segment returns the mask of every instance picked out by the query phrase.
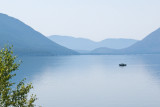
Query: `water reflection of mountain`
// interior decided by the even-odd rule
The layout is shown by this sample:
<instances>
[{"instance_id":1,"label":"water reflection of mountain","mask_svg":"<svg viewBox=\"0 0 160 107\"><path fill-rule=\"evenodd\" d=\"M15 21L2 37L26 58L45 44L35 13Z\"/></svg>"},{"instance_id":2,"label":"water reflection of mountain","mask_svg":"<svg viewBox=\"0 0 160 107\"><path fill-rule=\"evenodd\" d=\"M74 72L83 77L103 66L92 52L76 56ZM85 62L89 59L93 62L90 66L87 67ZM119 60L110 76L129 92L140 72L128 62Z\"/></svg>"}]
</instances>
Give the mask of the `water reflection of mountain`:
<instances>
[{"instance_id":1,"label":"water reflection of mountain","mask_svg":"<svg viewBox=\"0 0 160 107\"><path fill-rule=\"evenodd\" d=\"M31 56L33 57L21 57L17 59L21 59L22 61L22 63L21 63L19 71L17 71L17 80L24 78L28 78L26 79L28 80L33 78L33 76L37 76L43 72L45 71L43 70L51 66L54 68L58 67L60 63L61 64L64 64L62 63L68 60L68 59L67 55L66 57L60 56L62 57L57 56L47 57L43 56L45 57L41 57L35 56L37 57Z\"/></svg>"},{"instance_id":2,"label":"water reflection of mountain","mask_svg":"<svg viewBox=\"0 0 160 107\"><path fill-rule=\"evenodd\" d=\"M138 59L139 57L140 61L141 59L144 64L145 69L146 67L147 72L148 72L155 77L159 79L160 79L160 54L152 54L150 55L138 55Z\"/></svg>"},{"instance_id":3,"label":"water reflection of mountain","mask_svg":"<svg viewBox=\"0 0 160 107\"><path fill-rule=\"evenodd\" d=\"M71 56L62 56L42 57L22 57L18 59L22 59L23 63L21 64L20 69L17 73L17 80L27 77L27 79L31 79L31 81L34 76L38 76L42 74L48 70L46 69L50 69L49 72L68 72L72 71L75 72L79 72L80 69L82 74L82 72L86 72L85 70L89 68L95 68L100 69L97 67L100 67L107 70L106 72L110 72L115 71L117 72L122 71L123 73L123 70L119 69L119 68L118 64L123 62L128 64L128 66L123 69L129 72L140 71L141 71L149 73L155 77L160 79L160 55L156 55L158 54L154 55L113 55L107 56L109 55L95 56ZM72 69L76 68L75 69L75 70Z\"/></svg>"}]
</instances>

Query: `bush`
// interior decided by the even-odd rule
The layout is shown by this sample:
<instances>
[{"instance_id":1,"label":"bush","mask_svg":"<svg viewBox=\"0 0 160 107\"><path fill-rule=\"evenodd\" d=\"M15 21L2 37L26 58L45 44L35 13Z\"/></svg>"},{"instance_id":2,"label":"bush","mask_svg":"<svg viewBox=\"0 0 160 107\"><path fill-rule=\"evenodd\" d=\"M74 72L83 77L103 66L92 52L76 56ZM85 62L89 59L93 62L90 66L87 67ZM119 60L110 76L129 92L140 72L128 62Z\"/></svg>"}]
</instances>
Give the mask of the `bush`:
<instances>
[{"instance_id":1,"label":"bush","mask_svg":"<svg viewBox=\"0 0 160 107\"><path fill-rule=\"evenodd\" d=\"M17 70L18 70L19 66L20 66L20 62L18 63L16 63L16 56L13 55L12 47L8 47L10 48L5 48L0 51L0 107L33 107L35 106L34 103L36 100L36 95L34 95L32 94L29 98L28 95L30 91L33 87L31 83L30 84L26 84L24 83L25 79L24 79L17 84L16 84L13 82L10 81L17 75L13 72Z\"/></svg>"}]
</instances>

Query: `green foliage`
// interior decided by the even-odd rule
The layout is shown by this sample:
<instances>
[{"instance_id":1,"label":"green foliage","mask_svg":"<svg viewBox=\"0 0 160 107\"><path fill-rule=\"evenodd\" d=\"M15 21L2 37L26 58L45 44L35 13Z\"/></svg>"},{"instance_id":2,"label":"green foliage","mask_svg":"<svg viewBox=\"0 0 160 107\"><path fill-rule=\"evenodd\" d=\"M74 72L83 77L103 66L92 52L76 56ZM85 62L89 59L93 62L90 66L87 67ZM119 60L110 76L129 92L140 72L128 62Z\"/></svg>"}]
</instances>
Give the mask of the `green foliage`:
<instances>
[{"instance_id":1,"label":"green foliage","mask_svg":"<svg viewBox=\"0 0 160 107\"><path fill-rule=\"evenodd\" d=\"M15 62L16 58L17 57L13 55L12 47L8 47L10 48L5 48L0 51L0 107L33 107L35 106L34 103L36 99L37 99L35 95L31 95L29 99L28 94L33 87L31 83L30 84L26 84L24 83L25 79L24 79L17 84L16 84L13 82L11 82L11 79L17 75L13 72L19 69L20 64Z\"/></svg>"}]
</instances>

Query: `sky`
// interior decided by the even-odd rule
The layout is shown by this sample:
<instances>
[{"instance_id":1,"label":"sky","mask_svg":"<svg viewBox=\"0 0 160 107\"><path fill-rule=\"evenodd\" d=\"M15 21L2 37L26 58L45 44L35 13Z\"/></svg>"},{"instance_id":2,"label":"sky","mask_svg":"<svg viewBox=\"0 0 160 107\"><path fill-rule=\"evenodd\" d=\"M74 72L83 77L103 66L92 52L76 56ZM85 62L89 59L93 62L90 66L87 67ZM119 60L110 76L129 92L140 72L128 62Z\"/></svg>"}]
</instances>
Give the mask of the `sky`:
<instances>
[{"instance_id":1,"label":"sky","mask_svg":"<svg viewBox=\"0 0 160 107\"><path fill-rule=\"evenodd\" d=\"M87 38L95 41L99 41L108 38L129 38L141 40L147 35L160 27L160 0L0 0L0 13L8 14L8 15L16 18L22 21L33 28L46 36L55 35L63 35L77 37Z\"/></svg>"}]
</instances>

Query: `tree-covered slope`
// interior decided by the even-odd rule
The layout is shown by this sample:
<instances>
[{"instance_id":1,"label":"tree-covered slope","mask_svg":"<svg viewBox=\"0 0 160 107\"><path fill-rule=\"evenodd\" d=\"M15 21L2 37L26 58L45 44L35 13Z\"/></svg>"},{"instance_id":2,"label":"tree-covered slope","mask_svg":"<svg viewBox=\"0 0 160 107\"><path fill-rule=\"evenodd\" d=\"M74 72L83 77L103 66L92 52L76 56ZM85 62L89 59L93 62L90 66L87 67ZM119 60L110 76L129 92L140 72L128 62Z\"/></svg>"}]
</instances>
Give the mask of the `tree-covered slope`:
<instances>
[{"instance_id":1,"label":"tree-covered slope","mask_svg":"<svg viewBox=\"0 0 160 107\"><path fill-rule=\"evenodd\" d=\"M127 48L122 51L125 51L127 53L138 53L143 54L148 53L146 54L150 54L154 53L152 54L160 53L160 28L151 33L142 40Z\"/></svg>"},{"instance_id":2,"label":"tree-covered slope","mask_svg":"<svg viewBox=\"0 0 160 107\"><path fill-rule=\"evenodd\" d=\"M76 54L78 53L74 51L66 48L50 40L46 37L40 33L36 31L30 27L19 20L9 16L0 13L0 45L1 49L5 45L7 44L15 46L14 47L14 49L15 53L29 55L67 55Z\"/></svg>"}]
</instances>

